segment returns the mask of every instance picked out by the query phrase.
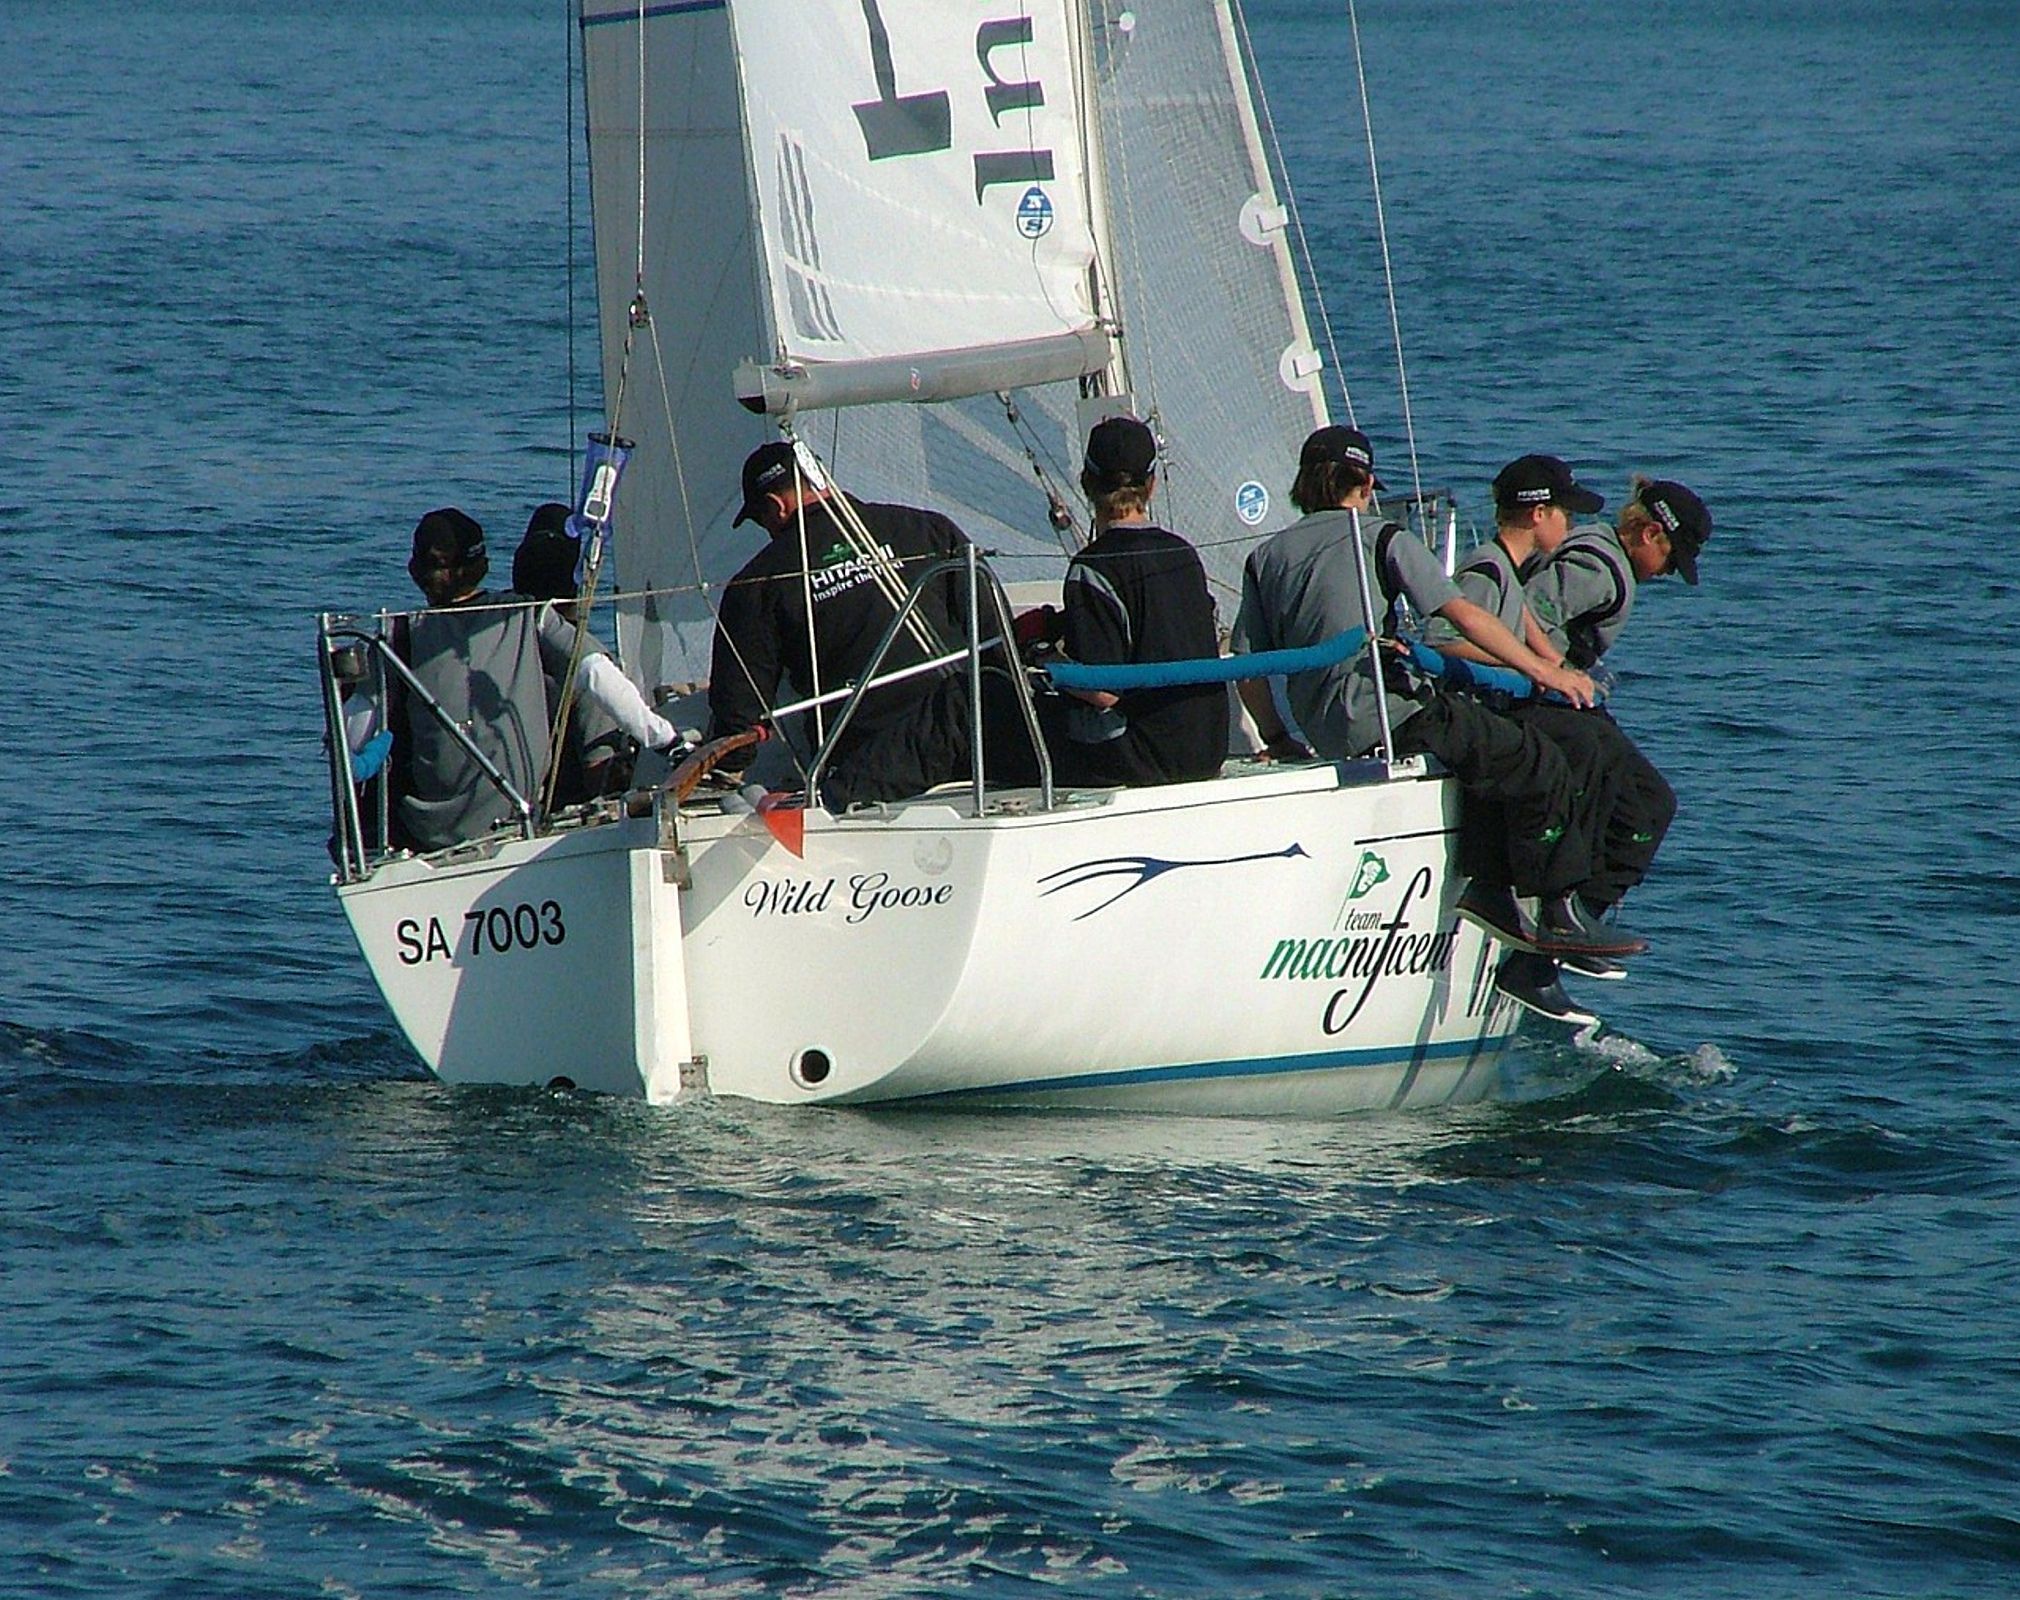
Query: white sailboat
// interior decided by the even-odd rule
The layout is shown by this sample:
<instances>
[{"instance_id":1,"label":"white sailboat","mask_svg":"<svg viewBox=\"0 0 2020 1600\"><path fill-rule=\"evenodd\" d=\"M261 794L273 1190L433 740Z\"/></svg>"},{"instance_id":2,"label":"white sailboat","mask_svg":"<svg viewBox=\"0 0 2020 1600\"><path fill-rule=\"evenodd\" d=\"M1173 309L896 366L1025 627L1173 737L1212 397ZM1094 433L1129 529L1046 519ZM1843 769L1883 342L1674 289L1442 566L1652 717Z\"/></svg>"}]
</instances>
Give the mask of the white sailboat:
<instances>
[{"instance_id":1,"label":"white sailboat","mask_svg":"<svg viewBox=\"0 0 2020 1600\"><path fill-rule=\"evenodd\" d=\"M1164 448L1159 517L1198 544L1229 615L1248 544L1287 519L1271 499L1327 405L1232 0L1171 0L1138 13L1110 0L1013 0L956 9L927 0L581 0L605 384L612 428L637 441L614 513L620 645L627 670L647 689L690 684L706 673L716 594L762 536L736 527L737 462L784 422L854 493L947 511L1008 581L1058 579L1070 550L1052 516L1089 420L1125 406L1150 419ZM660 1101L702 1091L791 1104L941 1099L1249 1112L1369 1109L1490 1097L1518 1012L1492 989L1493 948L1453 911L1457 786L1414 761L1270 766L1234 759L1216 780L1161 788L1069 792L972 786L834 816L809 803L796 844L736 794L702 789L589 808L426 857L371 849L342 737L331 739L341 903L398 1022L430 1068L450 1082L573 1083ZM326 701L338 727L329 649L347 630L325 621Z\"/></svg>"}]
</instances>

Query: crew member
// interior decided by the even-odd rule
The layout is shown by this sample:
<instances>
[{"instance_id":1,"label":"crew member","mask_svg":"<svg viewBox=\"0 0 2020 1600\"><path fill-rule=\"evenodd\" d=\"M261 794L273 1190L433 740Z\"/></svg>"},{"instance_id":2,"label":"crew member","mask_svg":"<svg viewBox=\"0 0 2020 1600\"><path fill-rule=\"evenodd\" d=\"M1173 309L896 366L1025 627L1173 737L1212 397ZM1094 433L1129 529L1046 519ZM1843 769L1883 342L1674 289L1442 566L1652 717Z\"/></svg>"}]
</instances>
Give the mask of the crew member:
<instances>
[{"instance_id":1,"label":"crew member","mask_svg":"<svg viewBox=\"0 0 2020 1600\"><path fill-rule=\"evenodd\" d=\"M1206 659L1219 656L1214 608L1199 555L1186 540L1151 523L1148 507L1157 485L1155 437L1145 423L1120 415L1100 422L1089 433L1080 483L1094 510L1096 537L1070 562L1063 590L1062 641L1067 657L1082 663L1106 665ZM1228 699L1225 684L1211 683L1144 689L1119 695L1098 691L1068 692L1059 736L1051 741L1056 775L1065 783L1097 786L1156 785L1217 776L1228 747Z\"/></svg>"},{"instance_id":2,"label":"crew member","mask_svg":"<svg viewBox=\"0 0 2020 1600\"><path fill-rule=\"evenodd\" d=\"M1570 531L1573 499L1578 488L1568 466L1556 457L1531 455L1509 463L1495 478L1496 536L1471 554L1454 576L1461 593L1490 612L1547 660L1561 660L1562 653L1530 611L1521 573L1536 554L1556 549ZM1562 752L1572 773L1575 811L1594 851L1591 870L1580 888L1580 908L1595 922L1611 902L1600 900L1601 887L1631 869L1637 882L1654 851L1625 841L1613 821L1628 774L1646 764L1627 736L1602 712L1535 697L1510 699L1489 694L1485 698L1493 708L1542 734ZM1597 1018L1574 1005L1559 984L1558 962L1528 950L1513 950L1504 958L1497 985L1535 1012L1564 1022L1589 1023ZM1425 627L1425 641L1446 654L1477 661L1492 659L1442 617L1431 617ZM1562 966L1597 977L1621 977L1626 970L1611 959L1574 951L1563 956Z\"/></svg>"},{"instance_id":3,"label":"crew member","mask_svg":"<svg viewBox=\"0 0 2020 1600\"><path fill-rule=\"evenodd\" d=\"M1633 954L1646 946L1623 929L1594 927L1579 915L1575 893L1590 869L1590 843L1573 810L1572 776L1561 752L1540 734L1430 680L1390 673L1388 701L1395 755L1432 754L1461 781L1463 789L1461 860L1472 879L1459 899L1459 912L1500 936L1555 953ZM1542 659L1488 611L1464 597L1422 543L1395 525L1362 516L1378 487L1371 444L1358 429L1331 425L1307 438L1291 496L1305 517L1258 547L1248 558L1233 646L1251 652L1316 646L1363 624L1353 528L1360 522L1360 556L1379 601L1406 600L1421 617L1442 616L1493 659L1582 705L1594 696L1590 678ZM1380 746L1378 691L1365 649L1335 665L1291 674L1285 694L1305 738L1329 759L1367 755ZM1239 692L1273 749L1291 738L1263 680L1243 680ZM1514 900L1517 893L1540 899L1537 928L1527 931ZM1596 508L1599 498L1578 487L1574 492Z\"/></svg>"},{"instance_id":4,"label":"crew member","mask_svg":"<svg viewBox=\"0 0 2020 1600\"><path fill-rule=\"evenodd\" d=\"M458 508L428 512L415 529L409 572L432 608L395 621L393 647L447 716L504 775L519 795L537 807L548 764L552 720L547 677L564 675L577 654L577 631L549 604L529 605L513 594L484 592L488 561L482 527ZM428 708L417 703L395 673L388 686L397 822L409 847L429 852L463 842L516 820L515 807ZM608 713L629 736L652 748L669 749L679 737L593 639L584 638L574 673L575 694Z\"/></svg>"},{"instance_id":5,"label":"crew member","mask_svg":"<svg viewBox=\"0 0 2020 1600\"><path fill-rule=\"evenodd\" d=\"M933 564L966 551L967 539L947 516L908 506L860 502L831 487L815 462L784 440L759 447L743 463L743 505L734 522L755 521L770 538L721 594L709 692L712 737L728 735L766 722L785 678L805 696L841 688L863 677L902 600ZM970 776L972 743L965 663L955 663L882 685L866 693L829 759L823 801L835 807L907 797ZM950 572L933 581L876 671L881 678L961 648L968 636L962 574ZM1019 713L990 703L987 727L1012 753L1025 740L1015 777L1036 769ZM816 732L831 726L843 703L837 700L814 712ZM1000 776L1015 755L991 751Z\"/></svg>"},{"instance_id":6,"label":"crew member","mask_svg":"<svg viewBox=\"0 0 2020 1600\"><path fill-rule=\"evenodd\" d=\"M1616 526L1589 525L1572 530L1554 549L1544 550L1522 569L1531 607L1553 646L1573 665L1594 670L1627 624L1639 583L1674 572L1695 587L1699 555L1712 530L1712 516L1699 496L1678 482L1637 477ZM1644 876L1676 812L1676 795L1666 779L1623 732L1616 797L1606 823L1602 864L1587 892L1598 910L1614 906Z\"/></svg>"},{"instance_id":7,"label":"crew member","mask_svg":"<svg viewBox=\"0 0 2020 1600\"><path fill-rule=\"evenodd\" d=\"M1592 523L1574 529L1557 549L1534 560L1523 575L1534 610L1573 665L1588 669L1598 664L1624 629L1640 583L1675 572L1690 586L1698 584L1698 557L1712 530L1712 516L1700 497L1680 483L1637 476L1615 527Z\"/></svg>"},{"instance_id":8,"label":"crew member","mask_svg":"<svg viewBox=\"0 0 2020 1600\"><path fill-rule=\"evenodd\" d=\"M553 778L554 804L557 809L621 791L630 783L636 747L613 717L593 703L574 697L562 739L558 769ZM560 617L573 626L582 627L576 572L582 546L567 530L570 508L557 502L536 507L512 562L513 591L532 600L552 602ZM563 700L561 676L549 673L547 680L548 706L559 709Z\"/></svg>"}]
</instances>

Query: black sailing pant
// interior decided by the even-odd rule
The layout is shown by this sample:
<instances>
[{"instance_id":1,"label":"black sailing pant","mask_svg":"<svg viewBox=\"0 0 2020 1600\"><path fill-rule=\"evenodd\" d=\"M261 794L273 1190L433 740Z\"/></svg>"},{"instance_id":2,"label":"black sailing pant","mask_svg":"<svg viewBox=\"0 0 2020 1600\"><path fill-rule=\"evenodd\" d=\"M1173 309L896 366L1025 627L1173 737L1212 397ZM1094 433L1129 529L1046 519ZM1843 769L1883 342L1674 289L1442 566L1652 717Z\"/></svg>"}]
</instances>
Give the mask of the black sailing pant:
<instances>
[{"instance_id":1,"label":"black sailing pant","mask_svg":"<svg viewBox=\"0 0 2020 1600\"><path fill-rule=\"evenodd\" d=\"M1677 803L1673 789L1627 734L1602 710L1583 710L1563 704L1523 702L1512 713L1515 719L1543 734L1562 751L1573 775L1574 810L1594 852L1590 877L1580 887L1580 893L1600 909L1613 905L1644 878L1675 815Z\"/></svg>"},{"instance_id":2,"label":"black sailing pant","mask_svg":"<svg viewBox=\"0 0 2020 1600\"><path fill-rule=\"evenodd\" d=\"M1461 869L1474 878L1511 885L1518 894L1549 897L1584 888L1592 868L1592 841L1574 806L1574 776L1562 750L1538 731L1466 697L1439 692L1394 730L1398 755L1432 754L1459 779L1464 793L1459 848Z\"/></svg>"},{"instance_id":3,"label":"black sailing pant","mask_svg":"<svg viewBox=\"0 0 2020 1600\"><path fill-rule=\"evenodd\" d=\"M844 742L823 782L824 802L838 812L854 804L896 800L920 795L943 783L971 781L973 744L969 686L965 668L943 674L904 712ZM985 664L983 679L984 766L987 780L998 785L1027 785L1037 782L1036 756L1012 686L1000 668Z\"/></svg>"}]
</instances>

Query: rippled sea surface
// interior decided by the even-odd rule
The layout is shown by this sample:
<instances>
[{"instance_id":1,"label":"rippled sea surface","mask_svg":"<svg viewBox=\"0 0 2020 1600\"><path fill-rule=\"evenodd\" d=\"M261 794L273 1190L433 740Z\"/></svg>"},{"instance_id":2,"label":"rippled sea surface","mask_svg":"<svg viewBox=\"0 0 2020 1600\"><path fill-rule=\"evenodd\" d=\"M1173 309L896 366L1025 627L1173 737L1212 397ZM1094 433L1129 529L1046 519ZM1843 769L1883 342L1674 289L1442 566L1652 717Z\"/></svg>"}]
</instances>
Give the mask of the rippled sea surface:
<instances>
[{"instance_id":1,"label":"rippled sea surface","mask_svg":"<svg viewBox=\"0 0 2020 1600\"><path fill-rule=\"evenodd\" d=\"M1635 469L1686 478L1718 514L1701 589L1652 585L1622 648L1622 716L1682 792L1684 812L1634 918L1658 949L1603 994L1604 1035L1527 1051L1528 1104L1332 1122L831 1113L438 1087L396 1037L328 895L310 627L315 607L395 601L417 511L456 501L499 530L570 488L569 450L596 400L585 271L571 415L565 4L6 0L0 192L0 941L0 1593L11 1595L611 1595L2008 1596L2020 1585L2019 803L2009 518L2020 501L2020 13L1997 3L1365 4L1360 15L1421 471L1478 513L1501 460L1549 449L1616 499ZM1298 0L1251 17L1358 416L1397 463L1405 444L1345 8Z\"/></svg>"}]
</instances>

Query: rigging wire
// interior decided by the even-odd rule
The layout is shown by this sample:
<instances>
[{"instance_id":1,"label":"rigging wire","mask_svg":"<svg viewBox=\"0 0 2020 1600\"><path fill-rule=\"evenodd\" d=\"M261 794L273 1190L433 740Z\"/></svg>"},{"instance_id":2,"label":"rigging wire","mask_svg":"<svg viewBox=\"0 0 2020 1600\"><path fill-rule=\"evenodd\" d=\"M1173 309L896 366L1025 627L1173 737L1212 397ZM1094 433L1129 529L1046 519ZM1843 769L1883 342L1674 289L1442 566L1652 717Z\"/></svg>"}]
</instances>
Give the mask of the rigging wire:
<instances>
[{"instance_id":1,"label":"rigging wire","mask_svg":"<svg viewBox=\"0 0 2020 1600\"><path fill-rule=\"evenodd\" d=\"M1042 441L1023 416L1010 391L998 390L996 395L1017 444L1022 450L1047 501L1049 522L1057 535L1063 553L1070 557L1086 542L1076 515L1052 476L1055 471L1063 478L1064 470L1054 459L1050 464L1040 459Z\"/></svg>"},{"instance_id":2,"label":"rigging wire","mask_svg":"<svg viewBox=\"0 0 2020 1600\"><path fill-rule=\"evenodd\" d=\"M578 595L578 614L586 625L578 627L550 733L548 770L541 797L541 814L552 812L563 748L576 700L576 679L588 646L587 620L593 614L605 555L609 510L608 504L587 535L590 545ZM638 88L637 153L638 184L635 287L619 369L617 393L609 409L609 433L613 440L620 437L632 355L638 327L650 322L643 280L646 203L645 42L646 0L639 0L636 23Z\"/></svg>"},{"instance_id":3,"label":"rigging wire","mask_svg":"<svg viewBox=\"0 0 2020 1600\"><path fill-rule=\"evenodd\" d=\"M645 243L646 195L646 22L647 0L639 0L636 25L637 149L636 155L637 181L636 278L642 295Z\"/></svg>"},{"instance_id":4,"label":"rigging wire","mask_svg":"<svg viewBox=\"0 0 2020 1600\"><path fill-rule=\"evenodd\" d=\"M719 585L703 582L686 584L651 585L634 588L614 588L599 595L598 603L634 603L656 598L695 596L707 599ZM1020 562L1044 562L1049 568L1058 558L1048 550L1012 551L995 550L987 552L991 563L998 566ZM1255 542L1255 534L1244 533L1221 538L1188 539L1195 549L1203 551L1227 548L1250 548ZM797 573L785 577L754 581L797 581Z\"/></svg>"},{"instance_id":5,"label":"rigging wire","mask_svg":"<svg viewBox=\"0 0 2020 1600\"><path fill-rule=\"evenodd\" d=\"M563 255L566 354L567 430L563 454L565 491L572 493L571 478L578 424L575 270L576 266L575 171L573 138L575 49L578 32L574 27L576 0L564 0L564 121L562 145L564 154L565 232ZM574 672L579 669L582 635L590 618L591 604L586 602L578 612L577 646L550 731L548 771L539 801L542 815L552 810L574 695Z\"/></svg>"},{"instance_id":6,"label":"rigging wire","mask_svg":"<svg viewBox=\"0 0 2020 1600\"><path fill-rule=\"evenodd\" d=\"M820 503L826 506L846 541L894 610L901 609L910 593L901 566L874 538L851 497L839 489L828 469L809 446L795 436L787 423L782 429L795 446L795 487L801 489L804 467L798 452L804 449L815 470L811 475L818 487L828 492ZM929 622L916 612L907 618L907 628L917 645L929 655L946 647ZM811 627L812 603L809 589L809 621Z\"/></svg>"},{"instance_id":7,"label":"rigging wire","mask_svg":"<svg viewBox=\"0 0 2020 1600\"><path fill-rule=\"evenodd\" d=\"M1357 0L1346 0L1383 268L1386 301L1397 365L1401 410L1414 493L1421 501L1423 486L1388 237L1358 17ZM1326 346L1349 422L1358 425L1332 323L1323 294L1295 190L1259 72L1251 72L1252 86L1270 142L1305 272L1320 319ZM1253 65L1257 58L1242 0L1230 0L1247 60Z\"/></svg>"},{"instance_id":8,"label":"rigging wire","mask_svg":"<svg viewBox=\"0 0 2020 1600\"><path fill-rule=\"evenodd\" d=\"M814 742L817 748L826 745L825 709L819 702L822 692L820 655L815 624L815 606L812 588L812 559L807 536L806 487L799 450L793 451L796 537L798 541L808 658L811 681L807 688L817 701L813 708Z\"/></svg>"},{"instance_id":9,"label":"rigging wire","mask_svg":"<svg viewBox=\"0 0 2020 1600\"><path fill-rule=\"evenodd\" d=\"M563 462L571 466L578 425L576 298L577 245L575 164L573 134L576 45L580 30L572 26L577 0L561 0L564 8L564 124L562 145L565 165L565 227L564 256L567 390L567 428Z\"/></svg>"},{"instance_id":10,"label":"rigging wire","mask_svg":"<svg viewBox=\"0 0 2020 1600\"><path fill-rule=\"evenodd\" d=\"M1400 400L1414 493L1422 504L1423 487L1386 221L1358 17L1357 0L1347 0L1376 220L1383 267L1385 291L1397 366Z\"/></svg>"},{"instance_id":11,"label":"rigging wire","mask_svg":"<svg viewBox=\"0 0 2020 1600\"><path fill-rule=\"evenodd\" d=\"M698 585L705 593L707 586L703 576L703 565L682 449L672 413L670 385L656 320L647 311L645 326L660 398L665 432L673 462L676 487L680 498L682 521L685 528Z\"/></svg>"},{"instance_id":12,"label":"rigging wire","mask_svg":"<svg viewBox=\"0 0 2020 1600\"><path fill-rule=\"evenodd\" d=\"M617 393L610 412L610 431L620 433L641 331L651 360L653 382L657 384L665 439L670 450L681 515L696 581L693 585L670 585L612 590L612 602L642 602L656 596L698 596L746 677L755 681L733 635L721 630L717 586L707 582L680 436L674 420L668 366L644 284L647 214L647 63L645 39L647 0L639 0L635 29L637 100L635 126L637 131L634 290L623 348L617 366ZM586 606L594 604L602 570L603 546L599 538L595 560L584 573L583 598ZM785 746L804 776L805 767L789 739Z\"/></svg>"},{"instance_id":13,"label":"rigging wire","mask_svg":"<svg viewBox=\"0 0 2020 1600\"><path fill-rule=\"evenodd\" d=\"M645 0L639 0L635 42L637 49L637 115L638 153L635 281L637 285L631 324L615 374L617 394L611 413L611 430L617 433L626 408L627 391L632 381L632 364L638 354L636 336L643 330L658 379L667 439L673 451L675 473L697 582L693 584L627 589L612 587L611 599L634 604L654 594L699 596L708 612L717 618L719 632L719 586L704 579L699 533L695 525L688 484L673 421L666 366L656 324L646 306L643 282L647 193L646 148L646 48L644 34L647 10ZM902 570L893 572L844 495L836 494L835 518L876 580L897 605L903 598ZM1013 433L1048 500L1055 507L1067 498L1055 488L1028 423L1012 402L1005 398L1005 413ZM597 562L586 570L582 599L592 606L596 601L601 574L602 540L596 541ZM1124 212L1134 223L1137 198L1127 170L1128 154L1125 144L1121 157L1125 170L1120 188ZM1344 376L1330 322L1321 300L1319 307L1335 372L1343 374L1340 380L1344 392ZM1312 277L1310 249L1292 196L1292 214L1308 275ZM1136 253L1138 278L1142 278L1143 229L1133 226L1129 231L1129 244ZM1155 417L1155 377L1145 372L1147 410ZM840 417L834 418L834 455L839 456L841 443ZM1239 545L1250 541L1246 538L1202 542L1202 549L1222 544ZM1277 144L1275 124L1268 119L1265 105L1265 121L1273 145ZM1233 7L1245 37L1248 27L1237 3ZM1277 145L1278 167L1283 170L1281 147ZM570 167L570 203L573 198L573 171ZM1118 286L1111 282L1108 292L1113 296ZM572 83L569 91L572 118ZM571 384L574 376L571 354Z\"/></svg>"}]
</instances>

